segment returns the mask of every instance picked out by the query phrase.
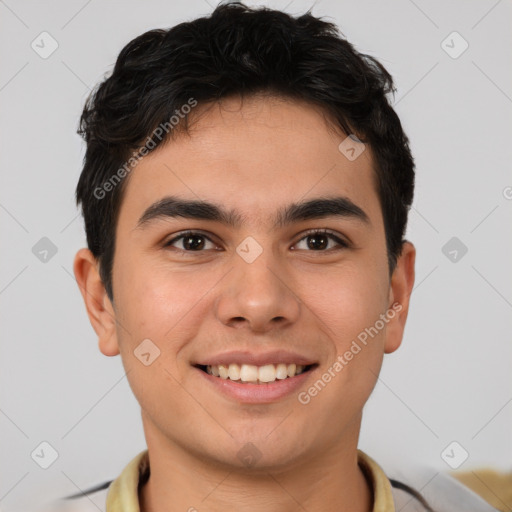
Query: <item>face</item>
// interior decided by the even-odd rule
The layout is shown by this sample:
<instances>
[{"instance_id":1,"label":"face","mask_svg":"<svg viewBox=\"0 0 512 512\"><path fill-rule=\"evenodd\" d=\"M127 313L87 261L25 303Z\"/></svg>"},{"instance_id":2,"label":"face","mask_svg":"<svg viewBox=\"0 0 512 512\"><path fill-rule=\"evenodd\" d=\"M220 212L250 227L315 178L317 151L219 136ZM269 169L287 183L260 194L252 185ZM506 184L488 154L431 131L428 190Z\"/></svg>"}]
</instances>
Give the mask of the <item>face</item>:
<instances>
[{"instance_id":1,"label":"face","mask_svg":"<svg viewBox=\"0 0 512 512\"><path fill-rule=\"evenodd\" d=\"M246 454L256 457L259 466L276 468L311 459L329 450L334 454L344 436L358 437L362 409L376 382L384 354L395 350L401 341L413 279L414 252L408 243L391 279L388 268L384 228L369 146L354 161L337 149L347 136L335 133L318 110L306 104L275 98L228 99L201 112L188 135L180 135L142 159L129 177L119 215L113 269L113 306L101 290L106 313L93 319L104 355L120 354L132 389L141 406L146 435L218 463L244 467ZM176 201L212 203L210 207L193 208Z\"/></svg>"}]
</instances>

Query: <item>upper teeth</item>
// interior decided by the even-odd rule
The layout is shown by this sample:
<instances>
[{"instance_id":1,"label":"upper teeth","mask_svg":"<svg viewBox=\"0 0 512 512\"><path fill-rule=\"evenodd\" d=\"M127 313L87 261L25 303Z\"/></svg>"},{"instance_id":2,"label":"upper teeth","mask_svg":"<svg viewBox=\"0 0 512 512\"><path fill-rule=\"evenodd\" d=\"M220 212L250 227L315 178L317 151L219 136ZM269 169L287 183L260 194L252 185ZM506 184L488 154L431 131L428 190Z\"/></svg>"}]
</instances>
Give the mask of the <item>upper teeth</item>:
<instances>
[{"instance_id":1,"label":"upper teeth","mask_svg":"<svg viewBox=\"0 0 512 512\"><path fill-rule=\"evenodd\" d=\"M278 379L280 380L300 374L306 368L302 365L278 363L280 364L269 364L262 366L257 366L245 364L240 365L234 363L227 365L207 365L206 370L209 374L223 379L240 380L243 382L272 382Z\"/></svg>"}]
</instances>

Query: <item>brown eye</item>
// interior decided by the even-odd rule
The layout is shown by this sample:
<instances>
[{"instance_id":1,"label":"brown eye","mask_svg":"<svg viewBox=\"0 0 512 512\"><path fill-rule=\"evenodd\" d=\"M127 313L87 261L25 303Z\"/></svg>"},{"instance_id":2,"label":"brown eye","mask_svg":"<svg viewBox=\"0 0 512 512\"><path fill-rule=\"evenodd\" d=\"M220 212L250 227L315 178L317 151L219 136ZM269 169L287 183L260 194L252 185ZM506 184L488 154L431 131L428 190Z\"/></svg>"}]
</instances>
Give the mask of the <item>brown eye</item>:
<instances>
[{"instance_id":1,"label":"brown eye","mask_svg":"<svg viewBox=\"0 0 512 512\"><path fill-rule=\"evenodd\" d=\"M324 249L328 246L329 242L329 237L323 234L317 234L313 235L309 235L305 238L308 240L307 246L308 244L308 248L316 250L323 249Z\"/></svg>"},{"instance_id":2,"label":"brown eye","mask_svg":"<svg viewBox=\"0 0 512 512\"><path fill-rule=\"evenodd\" d=\"M165 244L165 247L170 247L179 242L179 246L174 248L188 252L202 252L203 249L214 248L216 247L214 243L205 235L201 233L197 232L186 232L174 238ZM212 247L205 247L208 243L212 244Z\"/></svg>"},{"instance_id":3,"label":"brown eye","mask_svg":"<svg viewBox=\"0 0 512 512\"><path fill-rule=\"evenodd\" d=\"M327 252L326 249L330 250L334 250L348 247L347 243L331 232L324 230L316 230L307 234L299 241L299 245L302 241L306 241L305 245L305 249L308 250L322 252ZM331 243L331 247L328 246Z\"/></svg>"}]
</instances>

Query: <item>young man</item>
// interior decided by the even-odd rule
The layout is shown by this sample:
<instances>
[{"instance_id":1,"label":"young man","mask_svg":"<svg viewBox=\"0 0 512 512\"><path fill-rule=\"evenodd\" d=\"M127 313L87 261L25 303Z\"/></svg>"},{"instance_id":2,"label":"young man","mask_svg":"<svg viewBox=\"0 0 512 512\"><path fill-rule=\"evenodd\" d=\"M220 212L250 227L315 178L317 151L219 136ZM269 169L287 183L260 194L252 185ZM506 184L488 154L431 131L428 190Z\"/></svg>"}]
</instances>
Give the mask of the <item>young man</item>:
<instances>
[{"instance_id":1,"label":"young man","mask_svg":"<svg viewBox=\"0 0 512 512\"><path fill-rule=\"evenodd\" d=\"M414 166L407 139L386 95L394 90L392 78L376 59L357 53L332 25L307 14L294 18L282 12L233 4L219 6L209 17L140 35L122 50L111 76L101 84L84 107L80 131L88 144L77 192L85 220L88 248L78 251L73 268L103 355L120 355L131 387L140 405L148 450L137 455L116 480L65 501L70 510L98 510L92 501L105 503L106 512L245 511L294 511L353 512L413 510L493 510L450 477L439 477L429 488L433 495L425 497L405 483L389 479L375 461L357 448L363 408L375 385L385 353L393 352L401 345L414 279L415 247L403 238L413 194Z\"/></svg>"}]
</instances>

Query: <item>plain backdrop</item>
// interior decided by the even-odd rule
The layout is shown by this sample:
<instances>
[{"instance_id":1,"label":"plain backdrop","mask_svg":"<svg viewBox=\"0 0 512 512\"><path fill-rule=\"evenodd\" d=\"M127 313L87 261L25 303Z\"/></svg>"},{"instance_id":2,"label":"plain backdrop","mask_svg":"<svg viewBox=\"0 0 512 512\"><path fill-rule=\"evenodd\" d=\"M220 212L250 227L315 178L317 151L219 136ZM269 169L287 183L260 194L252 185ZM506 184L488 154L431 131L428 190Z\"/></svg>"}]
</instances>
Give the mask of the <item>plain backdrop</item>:
<instances>
[{"instance_id":1,"label":"plain backdrop","mask_svg":"<svg viewBox=\"0 0 512 512\"><path fill-rule=\"evenodd\" d=\"M442 455L447 447L455 459L468 458L458 469L467 470L486 465L509 470L512 464L512 279L512 130L512 2L508 0L412 1L278 0L258 3L299 15L313 6L312 13L334 21L358 50L377 57L393 75L397 88L394 104L410 140L416 162L417 186L407 236L417 247L417 278L404 342L397 352L386 356L378 383L365 409L359 446L386 468L401 467L409 460L432 468L432 473L451 470ZM0 275L1 334L1 438L0 507L4 512L25 509L42 498L63 496L116 477L129 460L146 447L137 403L130 389L119 357L107 358L100 353L71 269L75 252L86 244L82 220L73 200L85 147L76 132L79 115L90 89L110 71L122 46L147 29L168 27L210 12L216 0L151 1L77 0L30 1L0 0L0 224L2 236ZM35 455L45 441L59 456L47 470L39 466ZM56 50L44 59L42 55L57 44Z\"/></svg>"}]
</instances>

